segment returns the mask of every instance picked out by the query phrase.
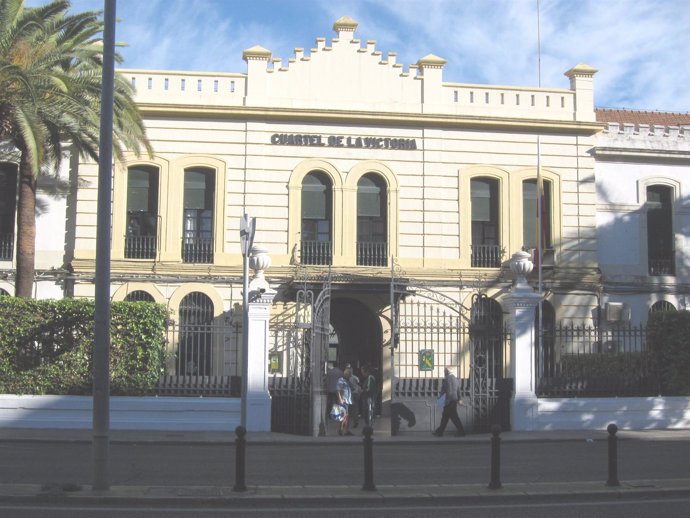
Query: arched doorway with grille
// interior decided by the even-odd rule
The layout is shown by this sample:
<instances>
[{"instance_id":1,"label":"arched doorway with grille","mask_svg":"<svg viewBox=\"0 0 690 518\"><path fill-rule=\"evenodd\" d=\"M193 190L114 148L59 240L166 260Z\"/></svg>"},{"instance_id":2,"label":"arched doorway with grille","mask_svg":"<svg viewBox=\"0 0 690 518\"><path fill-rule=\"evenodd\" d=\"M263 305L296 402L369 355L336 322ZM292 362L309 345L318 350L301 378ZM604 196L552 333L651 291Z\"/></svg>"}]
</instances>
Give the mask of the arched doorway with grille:
<instances>
[{"instance_id":1,"label":"arched doorway with grille","mask_svg":"<svg viewBox=\"0 0 690 518\"><path fill-rule=\"evenodd\" d=\"M214 315L214 308L212 300L205 294L200 292L193 292L186 295L182 300L179 307L179 343L176 358L176 371L177 375L194 376L208 376L212 374L212 367L214 363L212 342L213 338L213 331L212 327Z\"/></svg>"}]
</instances>

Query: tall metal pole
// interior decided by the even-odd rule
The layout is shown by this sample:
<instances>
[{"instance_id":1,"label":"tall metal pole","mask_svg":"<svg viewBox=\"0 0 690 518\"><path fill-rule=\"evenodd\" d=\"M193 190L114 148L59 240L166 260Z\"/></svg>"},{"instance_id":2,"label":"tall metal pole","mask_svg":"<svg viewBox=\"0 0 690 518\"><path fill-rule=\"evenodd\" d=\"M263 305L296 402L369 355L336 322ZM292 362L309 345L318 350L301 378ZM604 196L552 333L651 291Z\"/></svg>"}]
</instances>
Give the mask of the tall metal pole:
<instances>
[{"instance_id":1,"label":"tall metal pole","mask_svg":"<svg viewBox=\"0 0 690 518\"><path fill-rule=\"evenodd\" d=\"M255 218L251 218L245 213L240 221L240 241L243 257L243 318L242 341L242 380L241 403L241 425L246 431L247 427L247 409L249 362L248 303L249 278L249 258L255 234Z\"/></svg>"},{"instance_id":2,"label":"tall metal pole","mask_svg":"<svg viewBox=\"0 0 690 518\"><path fill-rule=\"evenodd\" d=\"M109 490L109 432L110 394L109 377L110 333L110 270L112 143L114 83L114 61L116 6L116 0L104 0L104 28L100 128L97 216L97 228L95 290L95 336L93 366L93 439L92 444L93 466L93 490Z\"/></svg>"}]
</instances>

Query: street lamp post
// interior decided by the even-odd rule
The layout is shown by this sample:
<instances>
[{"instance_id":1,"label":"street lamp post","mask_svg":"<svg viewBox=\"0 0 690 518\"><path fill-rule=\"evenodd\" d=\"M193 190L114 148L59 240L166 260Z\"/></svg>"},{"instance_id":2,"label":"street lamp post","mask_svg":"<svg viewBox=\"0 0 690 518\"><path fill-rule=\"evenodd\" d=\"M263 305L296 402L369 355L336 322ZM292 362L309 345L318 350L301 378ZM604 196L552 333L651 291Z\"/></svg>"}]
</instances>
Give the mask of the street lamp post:
<instances>
[{"instance_id":1,"label":"street lamp post","mask_svg":"<svg viewBox=\"0 0 690 518\"><path fill-rule=\"evenodd\" d=\"M249 262L250 254L253 244L256 226L256 219L244 214L240 222L240 241L243 258L243 317L242 340L242 380L241 403L241 426L247 429L247 406L249 363L248 303L249 283Z\"/></svg>"}]
</instances>

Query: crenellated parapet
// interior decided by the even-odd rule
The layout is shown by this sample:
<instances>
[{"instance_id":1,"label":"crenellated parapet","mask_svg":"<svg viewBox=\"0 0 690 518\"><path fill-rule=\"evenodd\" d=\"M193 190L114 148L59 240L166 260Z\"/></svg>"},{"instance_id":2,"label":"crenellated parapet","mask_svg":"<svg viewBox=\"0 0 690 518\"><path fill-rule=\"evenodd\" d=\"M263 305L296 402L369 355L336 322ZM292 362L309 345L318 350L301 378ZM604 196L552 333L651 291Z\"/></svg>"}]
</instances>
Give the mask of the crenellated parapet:
<instances>
[{"instance_id":1,"label":"crenellated parapet","mask_svg":"<svg viewBox=\"0 0 690 518\"><path fill-rule=\"evenodd\" d=\"M643 153L690 159L690 125L674 126L610 122L597 137L597 148L596 153L601 156L616 153L634 154Z\"/></svg>"},{"instance_id":2,"label":"crenellated parapet","mask_svg":"<svg viewBox=\"0 0 690 518\"><path fill-rule=\"evenodd\" d=\"M320 116L369 116L379 120L383 117L404 118L422 116L436 118L443 123L449 122L477 126L514 127L539 124L547 128L574 128L582 134L591 135L602 127L595 119L593 103L593 78L597 70L581 63L565 73L570 79L570 88L519 87L445 82L443 77L447 61L430 53L406 67L399 63L397 53L378 50L375 40L362 41L354 36L358 23L350 17L342 17L333 24L335 35L330 42L324 37L316 38L314 47L308 50L300 47L294 49L293 56L286 60L274 56L271 50L258 45L246 49L242 55L246 65L246 73L223 74L165 71L121 70L136 90L136 100L142 109L152 112L166 112L183 106L186 111L198 108L215 113L231 110L309 110Z\"/></svg>"}]
</instances>

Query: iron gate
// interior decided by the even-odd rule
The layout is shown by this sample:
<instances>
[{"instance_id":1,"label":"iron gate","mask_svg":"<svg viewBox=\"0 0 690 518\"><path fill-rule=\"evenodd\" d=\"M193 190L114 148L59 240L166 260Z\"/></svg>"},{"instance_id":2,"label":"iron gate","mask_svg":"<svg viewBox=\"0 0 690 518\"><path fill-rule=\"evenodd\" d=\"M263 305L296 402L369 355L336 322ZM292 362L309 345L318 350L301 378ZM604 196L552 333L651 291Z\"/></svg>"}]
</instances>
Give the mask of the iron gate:
<instances>
[{"instance_id":1,"label":"iron gate","mask_svg":"<svg viewBox=\"0 0 690 518\"><path fill-rule=\"evenodd\" d=\"M402 419L414 422L419 417L414 415L415 400L419 402L418 408L429 408L429 402L435 399L440 390L444 367L450 367L460 381L463 398L468 404L463 417L468 429L477 432L488 432L492 424L499 424L505 429L510 429L510 396L512 392L512 380L509 376L511 337L510 329L503 324L503 314L499 303L480 292L473 294L469 309L445 294L414 280L391 276L391 310L394 345L393 433L396 433Z\"/></svg>"},{"instance_id":2,"label":"iron gate","mask_svg":"<svg viewBox=\"0 0 690 518\"><path fill-rule=\"evenodd\" d=\"M323 383L326 365L330 320L331 278L330 272L326 277L317 296L305 277L302 287L296 291L294 304L286 305L284 311L273 318L270 327L273 338L272 346L269 352L270 388L272 399L272 431L304 435L315 435L323 433L324 403L325 393Z\"/></svg>"}]
</instances>

